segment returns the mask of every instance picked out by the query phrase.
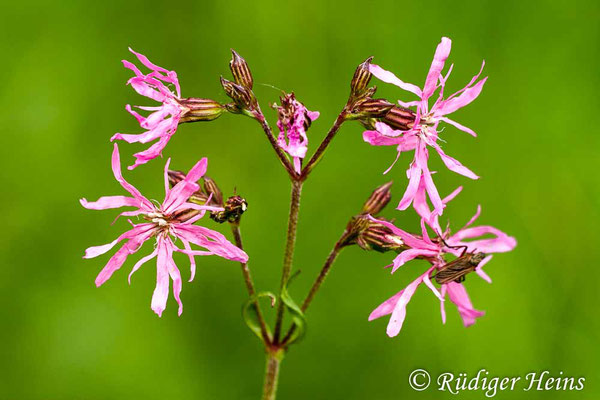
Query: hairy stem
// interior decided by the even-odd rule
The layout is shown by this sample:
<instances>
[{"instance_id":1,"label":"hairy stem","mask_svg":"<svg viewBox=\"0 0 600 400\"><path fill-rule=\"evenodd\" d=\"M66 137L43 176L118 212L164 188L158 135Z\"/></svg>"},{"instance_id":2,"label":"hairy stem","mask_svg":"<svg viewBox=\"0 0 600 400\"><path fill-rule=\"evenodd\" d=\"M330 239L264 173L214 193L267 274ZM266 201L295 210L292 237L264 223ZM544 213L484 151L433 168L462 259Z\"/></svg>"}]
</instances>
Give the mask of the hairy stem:
<instances>
[{"instance_id":1,"label":"hairy stem","mask_svg":"<svg viewBox=\"0 0 600 400\"><path fill-rule=\"evenodd\" d=\"M327 259L301 306L302 311L305 312L311 303L314 297L319 290L322 284L326 278L333 264L337 258L339 254L344 247L341 243L342 239L338 240L329 254ZM289 330L282 342L285 345L296 329L296 325L292 325Z\"/></svg>"},{"instance_id":2,"label":"hairy stem","mask_svg":"<svg viewBox=\"0 0 600 400\"><path fill-rule=\"evenodd\" d=\"M331 251L326 261L311 288L301 307L303 313L308 308L312 301L328 274L332 266L340 252L343 247L338 242Z\"/></svg>"},{"instance_id":3,"label":"hairy stem","mask_svg":"<svg viewBox=\"0 0 600 400\"><path fill-rule=\"evenodd\" d=\"M330 129L327 135L316 151L305 166L302 171L300 178L303 182L306 179L315 166L320 160L322 158L325 151L337 133L346 118L346 109L344 109L338 116L335 121L334 124Z\"/></svg>"},{"instance_id":4,"label":"hairy stem","mask_svg":"<svg viewBox=\"0 0 600 400\"><path fill-rule=\"evenodd\" d=\"M280 335L283 321L284 305L281 299L281 294L289 279L291 273L296 237L298 217L300 205L300 200L303 182L299 180L293 180L290 207L290 211L288 221L287 238L282 272L276 321L273 339L274 343L277 343Z\"/></svg>"},{"instance_id":5,"label":"hairy stem","mask_svg":"<svg viewBox=\"0 0 600 400\"><path fill-rule=\"evenodd\" d=\"M268 351L267 354L264 382L263 389L262 400L275 400L278 382L279 373L280 365L283 357L283 353L280 349L279 351L273 352Z\"/></svg>"},{"instance_id":6,"label":"hairy stem","mask_svg":"<svg viewBox=\"0 0 600 400\"><path fill-rule=\"evenodd\" d=\"M287 171L289 175L292 179L296 179L298 176L291 163L283 151L277 143L276 139L273 135L272 130L261 111L257 116L259 122L269 141L280 161Z\"/></svg>"},{"instance_id":7,"label":"hairy stem","mask_svg":"<svg viewBox=\"0 0 600 400\"><path fill-rule=\"evenodd\" d=\"M246 263L240 263L242 272L249 297L253 297L256 293L255 287L253 281L248 264ZM257 315L259 322L262 336L265 343L270 343L270 339L268 333L267 326L259 304L258 300L253 304L255 304ZM241 232L239 227L239 223L231 223L230 225L233 233L236 245L239 249L243 250L243 244L241 236Z\"/></svg>"}]
</instances>

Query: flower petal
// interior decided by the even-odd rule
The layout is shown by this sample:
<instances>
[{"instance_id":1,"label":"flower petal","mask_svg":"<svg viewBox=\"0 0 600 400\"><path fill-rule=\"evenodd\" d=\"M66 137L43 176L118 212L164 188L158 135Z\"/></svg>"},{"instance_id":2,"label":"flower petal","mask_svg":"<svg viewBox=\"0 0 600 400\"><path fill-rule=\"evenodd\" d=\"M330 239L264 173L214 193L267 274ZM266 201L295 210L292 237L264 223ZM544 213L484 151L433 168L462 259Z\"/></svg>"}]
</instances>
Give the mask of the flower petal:
<instances>
[{"instance_id":1,"label":"flower petal","mask_svg":"<svg viewBox=\"0 0 600 400\"><path fill-rule=\"evenodd\" d=\"M440 120L452 125L458 129L463 131L473 136L473 137L477 137L477 134L471 129L465 126L460 124L457 122L450 119L446 117L441 117Z\"/></svg>"},{"instance_id":2,"label":"flower petal","mask_svg":"<svg viewBox=\"0 0 600 400\"><path fill-rule=\"evenodd\" d=\"M420 249L410 249L402 251L394 260L393 263L393 267L391 273L394 273L396 270L407 262L421 256L429 257L433 257L437 255L437 251Z\"/></svg>"},{"instance_id":3,"label":"flower petal","mask_svg":"<svg viewBox=\"0 0 600 400\"><path fill-rule=\"evenodd\" d=\"M395 337L400 331L406 316L406 307L418 287L422 282L425 276L429 274L434 268L434 266L426 271L426 273L422 275L408 285L402 292L392 312L387 328L386 332L389 337Z\"/></svg>"},{"instance_id":4,"label":"flower petal","mask_svg":"<svg viewBox=\"0 0 600 400\"><path fill-rule=\"evenodd\" d=\"M196 270L196 264L195 259L193 254L188 254L188 255L190 263L190 273L191 271L189 282L192 282L195 276ZM180 238L181 239L183 244L186 251L191 252L192 252L192 249L188 241Z\"/></svg>"},{"instance_id":5,"label":"flower petal","mask_svg":"<svg viewBox=\"0 0 600 400\"><path fill-rule=\"evenodd\" d=\"M377 131L372 130L368 130L363 132L363 140L373 146L384 146L397 145L405 139L401 137L390 137L383 134Z\"/></svg>"},{"instance_id":6,"label":"flower petal","mask_svg":"<svg viewBox=\"0 0 600 400\"><path fill-rule=\"evenodd\" d=\"M157 262L157 281L155 289L153 293L151 304L151 309L161 318L162 313L166 307L169 291L169 262L172 262L172 248L168 243L169 239L160 238L158 241L157 253L158 251Z\"/></svg>"},{"instance_id":7,"label":"flower petal","mask_svg":"<svg viewBox=\"0 0 600 400\"><path fill-rule=\"evenodd\" d=\"M88 209L95 210L100 210L117 208L124 207L140 207L141 205L140 200L131 197L123 196L104 196L93 202L88 202L85 198L79 199L82 206Z\"/></svg>"},{"instance_id":8,"label":"flower petal","mask_svg":"<svg viewBox=\"0 0 600 400\"><path fill-rule=\"evenodd\" d=\"M440 304L440 308L442 323L445 324L446 322L445 302L446 301L441 301ZM446 284L443 284L441 287L441 293L442 299L445 299L447 289Z\"/></svg>"},{"instance_id":9,"label":"flower petal","mask_svg":"<svg viewBox=\"0 0 600 400\"><path fill-rule=\"evenodd\" d=\"M173 293L174 297L178 304L178 316L181 316L183 309L183 305L181 300L180 295L182 288L182 281L180 272L177 267L172 258L168 260L168 271L172 281L173 281Z\"/></svg>"},{"instance_id":10,"label":"flower petal","mask_svg":"<svg viewBox=\"0 0 600 400\"><path fill-rule=\"evenodd\" d=\"M154 208L153 204L148 200L132 185L125 180L122 175L121 170L120 158L118 146L115 142L112 157L112 170L116 180L120 183L122 187L141 203L139 207L148 210L153 210Z\"/></svg>"},{"instance_id":11,"label":"flower petal","mask_svg":"<svg viewBox=\"0 0 600 400\"><path fill-rule=\"evenodd\" d=\"M443 37L438 45L424 85L422 98L425 99L429 98L437 88L437 84L439 77L451 50L451 41L449 38Z\"/></svg>"},{"instance_id":12,"label":"flower petal","mask_svg":"<svg viewBox=\"0 0 600 400\"><path fill-rule=\"evenodd\" d=\"M398 210L404 210L408 208L412 202L416 195L418 190L421 177L421 169L414 160L408 171L410 179L404 194L397 207Z\"/></svg>"},{"instance_id":13,"label":"flower petal","mask_svg":"<svg viewBox=\"0 0 600 400\"><path fill-rule=\"evenodd\" d=\"M441 148L437 143L433 143L433 146L436 150L440 156L442 160L448 169L454 172L467 177L475 180L480 178L469 169L463 165L457 160L445 154Z\"/></svg>"},{"instance_id":14,"label":"flower petal","mask_svg":"<svg viewBox=\"0 0 600 400\"><path fill-rule=\"evenodd\" d=\"M162 210L167 213L173 212L175 210L181 205L187 201L191 195L199 189L197 182L206 172L207 168L207 158L203 158L194 165L194 166L188 173L184 179L179 182L170 190L166 196L162 206Z\"/></svg>"},{"instance_id":15,"label":"flower petal","mask_svg":"<svg viewBox=\"0 0 600 400\"><path fill-rule=\"evenodd\" d=\"M404 82L391 72L387 71L383 69L379 66L375 64L369 64L369 71L375 76L379 79L387 83L393 84L399 87L404 90L411 92L420 97L422 96L422 91L418 86L408 83Z\"/></svg>"},{"instance_id":16,"label":"flower petal","mask_svg":"<svg viewBox=\"0 0 600 400\"><path fill-rule=\"evenodd\" d=\"M113 273L121 267L125 261L128 255L135 253L147 239L151 236L152 232L150 229L148 232L134 236L123 245L111 258L96 278L95 283L97 287L101 286L105 282L111 277Z\"/></svg>"},{"instance_id":17,"label":"flower petal","mask_svg":"<svg viewBox=\"0 0 600 400\"><path fill-rule=\"evenodd\" d=\"M481 92L484 85L487 79L487 77L481 80L471 87L466 88L459 96L452 98L443 102L442 103L435 113L439 116L442 116L450 114L459 109L467 105L477 98Z\"/></svg>"},{"instance_id":18,"label":"flower petal","mask_svg":"<svg viewBox=\"0 0 600 400\"><path fill-rule=\"evenodd\" d=\"M467 293L463 285L455 282L451 282L447 284L447 292L451 301L455 303L463 320L463 324L467 327L475 323L477 318L483 316L485 312L474 309Z\"/></svg>"},{"instance_id":19,"label":"flower petal","mask_svg":"<svg viewBox=\"0 0 600 400\"><path fill-rule=\"evenodd\" d=\"M85 251L84 259L89 259L94 258L107 252L115 246L119 242L126 239L131 239L135 237L140 235L144 235L150 231L154 227L150 224L140 224L130 230L125 232L112 242L104 245L88 247Z\"/></svg>"},{"instance_id":20,"label":"flower petal","mask_svg":"<svg viewBox=\"0 0 600 400\"><path fill-rule=\"evenodd\" d=\"M476 268L475 271L480 277L489 283L493 283L490 277L484 272L482 268L491 260L493 256L492 255L488 255L482 260Z\"/></svg>"},{"instance_id":21,"label":"flower petal","mask_svg":"<svg viewBox=\"0 0 600 400\"><path fill-rule=\"evenodd\" d=\"M225 236L220 233L201 226L186 224L175 224L175 235L189 242L202 247L219 256L234 261L243 262L247 262L248 256L245 252L234 245L225 238Z\"/></svg>"},{"instance_id":22,"label":"flower petal","mask_svg":"<svg viewBox=\"0 0 600 400\"><path fill-rule=\"evenodd\" d=\"M145 256L138 261L134 266L128 276L128 283L131 284L131 278L134 272L136 272L143 264L157 256L157 251L156 248L153 252L146 256Z\"/></svg>"}]
</instances>

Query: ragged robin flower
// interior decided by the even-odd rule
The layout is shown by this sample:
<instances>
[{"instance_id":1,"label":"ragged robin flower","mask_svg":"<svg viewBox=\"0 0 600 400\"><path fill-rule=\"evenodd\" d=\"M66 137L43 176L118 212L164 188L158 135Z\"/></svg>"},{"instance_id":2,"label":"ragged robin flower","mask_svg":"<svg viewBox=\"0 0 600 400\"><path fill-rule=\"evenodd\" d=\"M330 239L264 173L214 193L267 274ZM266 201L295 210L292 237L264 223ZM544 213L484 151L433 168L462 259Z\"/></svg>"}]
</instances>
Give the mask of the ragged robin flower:
<instances>
[{"instance_id":1,"label":"ragged robin flower","mask_svg":"<svg viewBox=\"0 0 600 400\"><path fill-rule=\"evenodd\" d=\"M278 113L278 119L277 124L279 131L277 142L282 149L292 157L295 171L301 173L301 163L306 155L308 147L308 138L306 134L307 129L310 127L311 123L319 117L319 112L310 111L300 102L296 100L295 96L292 92L291 94L285 94L280 97L281 102L281 106L273 105Z\"/></svg>"},{"instance_id":2,"label":"ragged robin flower","mask_svg":"<svg viewBox=\"0 0 600 400\"><path fill-rule=\"evenodd\" d=\"M430 267L402 290L376 308L369 316L369 321L391 314L387 329L388 336L392 337L397 335L401 329L406 315L406 306L418 287L423 283L440 299L443 323L446 318L444 306L446 294L457 307L465 326L473 324L476 318L483 315L482 311L475 310L462 283L467 272L474 272L486 281L491 282L489 276L481 268L493 257L489 253L508 252L516 247L516 240L493 226L471 226L478 217L481 211L479 206L476 213L466 225L455 233L451 232L449 228L442 232L436 216L427 209L425 204L420 210L429 218L421 218L421 235L413 235L384 220L374 220L388 228L404 242L409 248L398 255L392 263L392 274L408 261L415 259L422 259L430 262ZM446 203L456 196L460 190L456 190L442 201ZM438 236L430 237L427 226L436 232ZM439 291L431 280L433 277L441 286ZM441 279L442 276L450 276L450 279Z\"/></svg>"},{"instance_id":3,"label":"ragged robin flower","mask_svg":"<svg viewBox=\"0 0 600 400\"><path fill-rule=\"evenodd\" d=\"M451 66L445 76L442 71L451 49L451 43L450 39L443 37L437 48L423 88L402 81L392 73L383 69L379 65L370 64L370 72L382 81L393 84L418 96L420 100L409 102L398 102L401 107L416 107L415 120L400 128L381 122L375 124L376 129L367 131L363 133L364 140L373 145L392 145L397 147L397 160L401 153L410 150L415 150L415 155L408 171L409 183L404 195L397 208L403 210L410 206L420 186L419 181L425 181L424 187L438 215L443 213L443 204L433 181L428 165L428 147L435 149L448 169L472 179L479 177L455 159L445 154L438 142L440 131L437 126L442 122L448 123L476 137L472 130L448 118L447 115L471 103L480 93L487 78L478 81L481 71L462 89L448 97L444 99L444 88L453 66ZM432 97L434 101L430 108L429 102Z\"/></svg>"},{"instance_id":4,"label":"ragged robin flower","mask_svg":"<svg viewBox=\"0 0 600 400\"><path fill-rule=\"evenodd\" d=\"M152 253L140 259L134 266L128 278L145 263L153 258L157 257L157 282L150 307L160 316L166 307L170 284L169 277L173 282L173 294L179 306L178 314L181 315L183 309L180 297L182 286L181 274L173 259L173 252L188 254L191 266L190 282L194 278L196 266L194 256L201 255L216 255L234 261L245 262L249 259L245 252L233 245L221 233L194 224L208 211L221 211L221 208L188 202L189 197L199 189L197 182L204 174L207 167L207 159L203 158L192 168L186 176L170 189L168 172L169 160L165 166L164 180L165 188L165 198L161 205L156 205L145 197L122 177L118 147L115 143L112 159L112 170L116 179L131 196L104 196L93 202L81 199L81 204L86 208L96 210L133 206L134 210L122 212L119 216L139 216L147 222L132 224L133 228L126 232L109 244L91 247L86 250L84 258L94 258L107 252L120 242L125 240L125 244L114 254L97 277L95 282L98 287L108 280L114 272L121 268L128 256L138 251L147 240L155 241ZM193 250L191 244L205 248L207 250ZM176 245L177 241L181 242L183 249Z\"/></svg>"},{"instance_id":5,"label":"ragged robin flower","mask_svg":"<svg viewBox=\"0 0 600 400\"><path fill-rule=\"evenodd\" d=\"M110 140L123 140L129 143L137 142L142 143L147 143L158 140L144 151L135 154L136 162L128 169L133 169L161 155L163 150L176 131L180 123L189 122L214 120L226 111L224 106L213 100L198 98L181 98L180 87L176 72L158 66L150 62L146 56L129 49L145 67L152 71L145 75L132 63L126 60L122 61L125 67L133 71L135 76L127 82L141 95L163 104L159 106L148 107L144 106L137 106L140 110L151 111L150 116L144 117L132 109L130 105L126 106L127 111L135 117L140 125L146 132L139 134L127 134L117 133ZM173 87L173 91L169 86Z\"/></svg>"}]
</instances>

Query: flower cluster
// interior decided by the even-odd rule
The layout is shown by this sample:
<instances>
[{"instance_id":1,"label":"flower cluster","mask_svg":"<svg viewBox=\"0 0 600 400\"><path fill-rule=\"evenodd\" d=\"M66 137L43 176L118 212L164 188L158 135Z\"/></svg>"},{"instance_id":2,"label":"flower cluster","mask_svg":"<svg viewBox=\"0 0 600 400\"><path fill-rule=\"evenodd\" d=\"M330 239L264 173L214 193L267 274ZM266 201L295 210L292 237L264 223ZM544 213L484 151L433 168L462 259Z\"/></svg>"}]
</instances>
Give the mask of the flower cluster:
<instances>
[{"instance_id":1,"label":"flower cluster","mask_svg":"<svg viewBox=\"0 0 600 400\"><path fill-rule=\"evenodd\" d=\"M112 158L112 168L115 178L131 196L105 196L91 203L85 199L79 200L85 208L96 210L133 206L132 210L122 212L119 216L137 217L146 221L138 224L129 221L133 227L109 244L91 247L86 250L84 258L94 258L107 252L120 242L125 241L121 248L111 257L96 279L95 284L100 287L124 264L128 256L137 252L146 241L153 240L155 249L148 255L143 257L134 265L129 277L145 263L156 257L157 273L157 282L151 302L152 311L161 316L166 306L171 279L173 283L173 295L179 306L178 315L183 311L180 295L182 288L181 274L173 259L174 252L180 252L189 256L191 272L189 281L193 280L196 268L195 256L216 255L229 260L245 263L249 259L245 252L228 241L221 233L195 224L208 212L213 219L222 214L231 219L232 212L223 207L222 200L212 201L213 193L205 195L196 181L203 177L207 168L207 158L202 158L187 174L168 170L170 159L166 162L164 175L165 195L164 201L159 205L153 203L122 177L118 147L115 143ZM130 49L140 62L152 72L144 74L131 62L123 60L123 65L136 75L127 82L141 95L161 103L155 107L137 106L140 110L151 111L150 115L143 117L127 105L126 110L133 115L146 132L137 135L116 133L111 139L142 143L157 141L147 149L135 154L136 163L128 168L133 169L159 156L181 123L214 120L226 111L226 107L213 100L198 98L181 98L180 87L176 72L165 69L150 62L147 57ZM237 219L245 209L244 204L234 210ZM193 250L191 244L201 247L206 250ZM207 178L204 185L212 181ZM176 244L180 240L182 248Z\"/></svg>"},{"instance_id":2,"label":"flower cluster","mask_svg":"<svg viewBox=\"0 0 600 400\"><path fill-rule=\"evenodd\" d=\"M399 210L406 210L411 204L421 219L421 235L410 234L384 219L370 216L372 223L362 235L368 235L370 231L379 232L385 227L386 235L376 235L379 239L388 237L387 247L378 244L378 249L393 249L398 253L391 265L392 274L408 261L415 259L425 260L431 265L405 288L384 302L371 313L369 320L392 314L387 329L388 336L397 336L406 317L406 306L418 287L423 283L430 289L441 302L442 319L445 323L445 311L444 306L446 295L457 307L466 327L472 324L484 313L474 308L462 283L468 273L474 272L487 281L492 282L482 268L492 257L490 253L511 251L516 245L516 240L492 226L471 226L480 214L480 206L474 217L461 229L453 234L448 227L443 231L438 221L448 203L461 191L460 187L444 199L441 198L432 178L432 173L428 167L429 147L437 152L448 169L472 179L478 179L477 175L441 150L439 135L441 131L438 127L441 122L449 124L476 137L472 130L448 118L449 114L467 105L479 96L487 78L479 79L482 70L462 89L448 97L444 96L444 88L453 66L446 73L442 73L451 48L451 39L443 38L437 48L423 88L400 80L396 75L374 64L368 66L369 72L380 80L394 85L417 96L418 100L409 102L399 101L397 105L378 118L362 119L362 124L368 128L363 135L364 140L373 146L396 146L397 154L393 166L402 152L414 150L414 157L407 171L409 181L404 194L398 205ZM440 286L439 291L432 282L432 277Z\"/></svg>"},{"instance_id":3,"label":"flower cluster","mask_svg":"<svg viewBox=\"0 0 600 400\"><path fill-rule=\"evenodd\" d=\"M441 38L422 88L401 80L394 74L372 63L372 56L359 65L352 79L349 99L338 119L303 172L302 165L308 149L307 131L320 112L309 111L292 93L281 95L279 105L272 104L277 113L278 136L273 135L253 92L254 80L247 62L233 50L230 65L233 82L221 77L221 85L232 102L225 104L203 98L182 98L177 73L151 63L147 57L130 49L142 65L151 71L145 74L135 64L124 60L123 65L135 74L127 83L138 93L157 102L158 106L136 106L150 114L142 116L127 104L126 110L135 117L144 132L139 134L116 134L110 139L142 143L154 142L149 148L135 154L136 162L128 169L133 169L161 155L166 145L182 123L214 120L225 112L247 115L260 123L281 161L298 188L318 160L344 120L357 120L366 128L362 139L373 146L396 146L396 159L386 173L394 166L402 152L415 151L407 172L408 182L397 209L404 210L412 206L421 219L421 233L411 234L378 215L390 200L390 182L376 189L358 214L351 219L334 251L355 244L365 250L398 253L391 265L392 274L410 260L423 259L430 265L405 288L384 302L371 313L369 320L392 314L386 331L391 337L398 334L405 318L407 304L422 282L439 298L442 306L442 318L445 322L444 304L447 297L456 305L465 325L472 325L483 313L474 308L462 283L471 271L490 282L482 268L491 258L492 253L511 251L516 245L515 239L491 226L472 226L481 210L460 230L452 232L449 227L442 229L439 220L448 204L461 191L460 187L445 198L440 196L428 164L430 148L437 152L448 169L472 179L479 179L476 174L443 151L440 124L449 124L476 137L474 131L447 117L455 111L469 104L479 96L487 78L480 79L483 67L464 88L449 96L443 93L453 66L443 73L451 48L451 39ZM230 223L235 232L247 207L247 201L236 194L226 199L214 181L206 177L207 161L204 157L187 173L169 170L170 158L166 163L164 175L165 199L161 204L152 203L122 177L118 147L115 143L112 158L112 169L116 179L131 196L107 196L92 202L82 199L80 204L89 209L134 208L119 215L143 219L143 223L131 223L133 227L111 243L86 249L85 258L92 258L107 252L120 242L125 242L110 259L95 281L98 287L105 282L148 240L154 241L154 250L135 264L129 276L152 258L157 258L157 283L150 307L160 316L165 309L171 280L181 315L181 275L172 256L177 251L190 256L191 282L195 273L195 255L215 255L245 264L249 258L246 253L215 231L195 224L208 212L211 219L218 223ZM417 96L418 100L390 102L386 99L374 98L376 87L368 85L373 76ZM255 292L248 274L246 282L251 296ZM236 242L241 248L241 239L237 231ZM203 250L192 249L191 245L200 246ZM204 180L203 188L197 182Z\"/></svg>"}]
</instances>

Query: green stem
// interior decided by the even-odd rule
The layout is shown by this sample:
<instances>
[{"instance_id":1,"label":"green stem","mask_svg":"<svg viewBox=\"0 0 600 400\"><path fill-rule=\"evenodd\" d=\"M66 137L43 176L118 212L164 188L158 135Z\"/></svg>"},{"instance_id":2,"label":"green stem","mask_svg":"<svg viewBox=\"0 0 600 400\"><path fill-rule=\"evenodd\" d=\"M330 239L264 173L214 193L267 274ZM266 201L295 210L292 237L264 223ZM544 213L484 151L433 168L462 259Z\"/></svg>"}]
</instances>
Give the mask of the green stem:
<instances>
[{"instance_id":1,"label":"green stem","mask_svg":"<svg viewBox=\"0 0 600 400\"><path fill-rule=\"evenodd\" d=\"M306 179L315 166L320 160L322 158L325 151L337 133L339 129L343 123L346 119L347 112L345 108L338 116L334 124L330 129L327 135L323 141L320 145L315 153L310 159L303 169L300 178L303 182Z\"/></svg>"},{"instance_id":2,"label":"green stem","mask_svg":"<svg viewBox=\"0 0 600 400\"><path fill-rule=\"evenodd\" d=\"M240 263L242 272L247 290L250 298L251 297L255 296L256 292L255 288L248 264L246 263ZM262 336L265 343L270 343L270 339L268 333L267 326L258 301L253 304L255 304L257 315L259 322ZM241 236L241 232L239 227L239 223L231 223L230 225L233 233L236 245L239 249L243 250L243 245Z\"/></svg>"},{"instance_id":3,"label":"green stem","mask_svg":"<svg viewBox=\"0 0 600 400\"><path fill-rule=\"evenodd\" d=\"M273 339L274 343L277 343L282 330L283 316L285 307L281 299L281 294L289 279L291 273L296 237L299 210L300 206L300 200L303 182L299 180L293 180L290 207L290 211L288 220L287 237L280 288L276 322L275 326Z\"/></svg>"},{"instance_id":4,"label":"green stem","mask_svg":"<svg viewBox=\"0 0 600 400\"><path fill-rule=\"evenodd\" d=\"M301 307L302 311L305 312L307 308L308 308L317 292L326 278L332 266L340 252L343 247L341 247L338 241L330 253L326 261L313 285L310 290Z\"/></svg>"},{"instance_id":5,"label":"green stem","mask_svg":"<svg viewBox=\"0 0 600 400\"><path fill-rule=\"evenodd\" d=\"M262 400L275 400L278 383L280 365L283 358L283 353L282 349L274 352L267 351L267 355L264 382L263 389Z\"/></svg>"},{"instance_id":6,"label":"green stem","mask_svg":"<svg viewBox=\"0 0 600 400\"><path fill-rule=\"evenodd\" d=\"M278 144L275 138L269 125L262 112L258 113L257 118L263 130L280 161L285 168L289 175L293 179L297 179L298 175L287 157L283 151Z\"/></svg>"},{"instance_id":7,"label":"green stem","mask_svg":"<svg viewBox=\"0 0 600 400\"><path fill-rule=\"evenodd\" d=\"M333 264L337 258L339 254L344 247L341 242L345 236L342 236L334 246L320 272L312 286L303 303L301 307L301 311L305 312L311 303L322 284L326 278ZM283 340L281 344L285 345L296 329L296 325L292 325Z\"/></svg>"}]
</instances>

